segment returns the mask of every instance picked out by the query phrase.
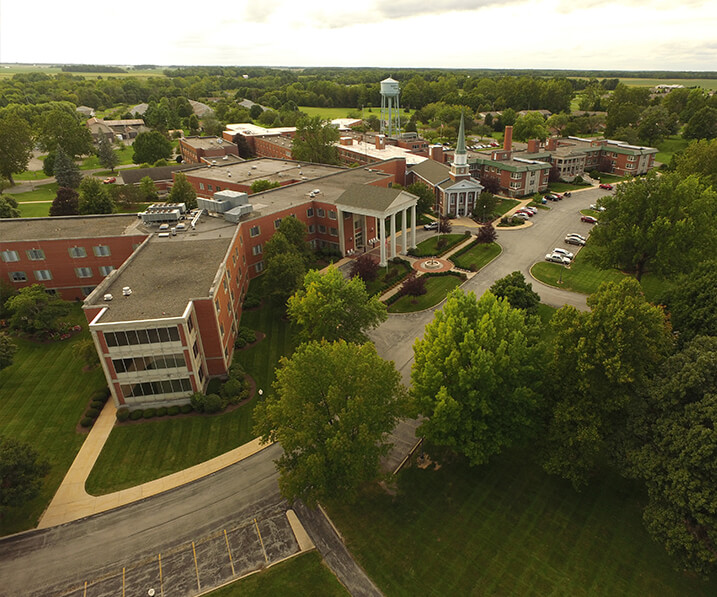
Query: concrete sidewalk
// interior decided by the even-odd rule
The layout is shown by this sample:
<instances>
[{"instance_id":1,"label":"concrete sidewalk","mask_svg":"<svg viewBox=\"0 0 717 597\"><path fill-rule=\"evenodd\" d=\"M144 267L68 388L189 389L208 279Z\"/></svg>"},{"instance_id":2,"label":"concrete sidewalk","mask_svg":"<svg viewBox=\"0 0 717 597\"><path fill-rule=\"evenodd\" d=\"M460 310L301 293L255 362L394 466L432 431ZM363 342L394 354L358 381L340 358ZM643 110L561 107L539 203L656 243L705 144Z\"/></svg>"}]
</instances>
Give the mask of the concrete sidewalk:
<instances>
[{"instance_id":1,"label":"concrete sidewalk","mask_svg":"<svg viewBox=\"0 0 717 597\"><path fill-rule=\"evenodd\" d=\"M102 496L91 496L85 490L85 483L114 425L116 411L112 402L108 401L86 439L37 527L41 529L63 524L134 502L169 490L204 477L251 456L269 446L260 444L258 438L212 459L189 468L135 487Z\"/></svg>"}]
</instances>

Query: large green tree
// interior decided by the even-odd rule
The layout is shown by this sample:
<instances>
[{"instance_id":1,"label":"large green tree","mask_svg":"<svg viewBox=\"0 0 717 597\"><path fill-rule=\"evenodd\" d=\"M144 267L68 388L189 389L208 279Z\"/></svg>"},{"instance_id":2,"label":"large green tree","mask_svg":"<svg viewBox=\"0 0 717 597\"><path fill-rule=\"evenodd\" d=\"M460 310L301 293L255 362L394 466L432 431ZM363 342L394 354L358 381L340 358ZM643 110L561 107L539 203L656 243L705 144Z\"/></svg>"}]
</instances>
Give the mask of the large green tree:
<instances>
[{"instance_id":1,"label":"large green tree","mask_svg":"<svg viewBox=\"0 0 717 597\"><path fill-rule=\"evenodd\" d=\"M45 460L41 459L38 453L29 445L6 436L0 436L0 507L20 506L37 495L41 487L43 477L49 472L50 466Z\"/></svg>"},{"instance_id":2,"label":"large green tree","mask_svg":"<svg viewBox=\"0 0 717 597\"><path fill-rule=\"evenodd\" d=\"M109 168L113 173L119 162L119 159L110 142L105 135L101 135L98 143L97 152L99 163L105 168Z\"/></svg>"},{"instance_id":3,"label":"large green tree","mask_svg":"<svg viewBox=\"0 0 717 597\"><path fill-rule=\"evenodd\" d=\"M339 131L329 123L324 121L318 116L301 118L297 123L297 127L292 146L292 155L295 160L328 164L339 164L338 151L334 144L339 141Z\"/></svg>"},{"instance_id":4,"label":"large green tree","mask_svg":"<svg viewBox=\"0 0 717 597\"><path fill-rule=\"evenodd\" d=\"M41 116L39 120L38 142L45 151L51 152L60 147L73 159L91 153L92 147L90 132L86 125L79 120L77 115L68 109L60 107L55 107Z\"/></svg>"},{"instance_id":5,"label":"large green tree","mask_svg":"<svg viewBox=\"0 0 717 597\"><path fill-rule=\"evenodd\" d=\"M291 216L282 219L277 231L282 234L289 244L290 250L301 257L305 266L309 266L313 258L311 247L307 241L307 227L303 222L295 217Z\"/></svg>"},{"instance_id":6,"label":"large green tree","mask_svg":"<svg viewBox=\"0 0 717 597\"><path fill-rule=\"evenodd\" d=\"M714 217L714 207L717 203L717 191L706 187L695 175L684 179L674 175L657 176L653 173L644 178L620 185L614 195L600 199L605 210L591 234L591 260L600 268L616 267L635 274L639 281L647 270L664 276L689 270L705 256L717 253L717 221Z\"/></svg>"},{"instance_id":7,"label":"large green tree","mask_svg":"<svg viewBox=\"0 0 717 597\"><path fill-rule=\"evenodd\" d=\"M89 176L84 178L80 184L79 189L78 210L80 214L106 214L113 213L115 206L113 201L102 182L93 176Z\"/></svg>"},{"instance_id":8,"label":"large green tree","mask_svg":"<svg viewBox=\"0 0 717 597\"><path fill-rule=\"evenodd\" d=\"M301 498L311 505L326 498L351 499L361 485L378 477L380 460L390 447L385 440L400 416L405 414L405 391L392 362L385 361L378 356L372 344L359 345L340 341L331 343L324 341L301 344L290 358L282 358L281 367L277 369L273 395L257 405L254 412L255 432L265 441L279 441L284 452L277 462L280 489L287 499Z\"/></svg>"},{"instance_id":9,"label":"large green tree","mask_svg":"<svg viewBox=\"0 0 717 597\"><path fill-rule=\"evenodd\" d=\"M311 269L305 276L302 287L288 300L288 315L300 328L302 338L306 340L319 340L324 339L331 341L342 339L348 342L366 342L367 332L377 326L387 318L386 306L376 297L369 297L363 281L357 277L346 280L340 271L334 267L329 267L325 274Z\"/></svg>"},{"instance_id":10,"label":"large green tree","mask_svg":"<svg viewBox=\"0 0 717 597\"><path fill-rule=\"evenodd\" d=\"M14 343L9 335L4 332L0 332L0 370L1 370L12 365L14 356L17 350L17 346Z\"/></svg>"},{"instance_id":11,"label":"large green tree","mask_svg":"<svg viewBox=\"0 0 717 597\"><path fill-rule=\"evenodd\" d=\"M538 139L542 141L546 140L549 135L549 131L544 118L539 112L530 112L519 117L514 124L513 135L516 140L525 141L532 139Z\"/></svg>"},{"instance_id":12,"label":"large green tree","mask_svg":"<svg viewBox=\"0 0 717 597\"><path fill-rule=\"evenodd\" d=\"M138 164L148 163L152 164L161 159L170 159L172 152L172 145L171 141L158 131L139 132L133 143L133 163Z\"/></svg>"},{"instance_id":13,"label":"large green tree","mask_svg":"<svg viewBox=\"0 0 717 597\"><path fill-rule=\"evenodd\" d=\"M69 304L55 296L51 296L45 290L45 286L38 284L34 284L20 289L16 295L9 298L4 305L10 314L9 323L11 329L17 329L32 334L57 330L57 321L59 317L66 314L69 310Z\"/></svg>"},{"instance_id":14,"label":"large green tree","mask_svg":"<svg viewBox=\"0 0 717 597\"><path fill-rule=\"evenodd\" d=\"M536 292L532 290L532 284L526 282L523 274L519 271L515 271L507 276L498 280L491 286L490 290L497 298L506 298L511 306L516 309L522 309L529 314L536 314L540 301L540 297Z\"/></svg>"},{"instance_id":15,"label":"large green tree","mask_svg":"<svg viewBox=\"0 0 717 597\"><path fill-rule=\"evenodd\" d=\"M707 106L705 106L695 113L689 120L684 130L683 135L686 139L706 139L708 140L717 138L717 109Z\"/></svg>"},{"instance_id":16,"label":"large green tree","mask_svg":"<svg viewBox=\"0 0 717 597\"><path fill-rule=\"evenodd\" d=\"M13 198L8 196L0 195L0 218L16 218L21 216L20 211L17 207L17 202Z\"/></svg>"},{"instance_id":17,"label":"large green tree","mask_svg":"<svg viewBox=\"0 0 717 597\"><path fill-rule=\"evenodd\" d=\"M540 379L537 348L537 328L527 325L524 313L511 307L507 300L497 298L488 291L478 300L473 293L466 294L457 288L449 296L442 310L437 312L433 321L426 326L423 337L414 344L415 361L411 373L412 393L419 410L426 418L419 431L432 443L447 446L466 456L473 466L484 463L504 449L523 441L534 426L538 397L535 389Z\"/></svg>"},{"instance_id":18,"label":"large green tree","mask_svg":"<svg viewBox=\"0 0 717 597\"><path fill-rule=\"evenodd\" d=\"M649 501L644 513L644 519L649 532L684 567L705 575L716 574L717 568L717 337L700 336L665 362L646 397L643 412L634 421L637 448L630 452L630 464L634 475L645 480L648 490Z\"/></svg>"},{"instance_id":19,"label":"large green tree","mask_svg":"<svg viewBox=\"0 0 717 597\"><path fill-rule=\"evenodd\" d=\"M187 209L194 209L197 207L196 192L187 179L185 174L181 172L176 172L174 175L174 180L173 185L167 199L168 202L175 203L184 203Z\"/></svg>"},{"instance_id":20,"label":"large green tree","mask_svg":"<svg viewBox=\"0 0 717 597\"><path fill-rule=\"evenodd\" d=\"M79 214L79 209L78 205L79 199L79 195L77 191L71 188L63 187L59 187L55 198L53 201L49 212L50 216L60 216L75 215Z\"/></svg>"},{"instance_id":21,"label":"large green tree","mask_svg":"<svg viewBox=\"0 0 717 597\"><path fill-rule=\"evenodd\" d=\"M14 185L13 174L25 171L31 157L34 139L31 128L26 121L15 114L10 113L0 118L0 176L7 178L10 183Z\"/></svg>"},{"instance_id":22,"label":"large green tree","mask_svg":"<svg viewBox=\"0 0 717 597\"><path fill-rule=\"evenodd\" d=\"M414 182L406 187L406 191L417 196L418 200L416 208L417 215L419 214L428 213L432 211L436 202L435 194L428 186L420 182Z\"/></svg>"},{"instance_id":23,"label":"large green tree","mask_svg":"<svg viewBox=\"0 0 717 597\"><path fill-rule=\"evenodd\" d=\"M156 185L153 179L149 176L145 176L140 180L139 185L139 190L141 194L143 201L152 202L156 201L158 198L158 190Z\"/></svg>"},{"instance_id":24,"label":"large green tree","mask_svg":"<svg viewBox=\"0 0 717 597\"><path fill-rule=\"evenodd\" d=\"M306 273L305 263L301 255L294 251L291 243L281 231L277 230L269 241L265 244L263 252L265 265L265 272L263 276L263 282L265 291L282 304L298 289L302 282Z\"/></svg>"},{"instance_id":25,"label":"large green tree","mask_svg":"<svg viewBox=\"0 0 717 597\"><path fill-rule=\"evenodd\" d=\"M604 283L597 292L588 298L589 311L581 312L570 306L562 307L552 318L551 325L554 332L553 353L546 366L549 377L546 388L547 448L544 463L545 470L570 480L577 487L583 486L601 460L611 455L619 465L619 448L627 416L647 387L650 378L661 365L672 349L671 330L662 309L648 303L638 282L632 278L626 278L618 283Z\"/></svg>"},{"instance_id":26,"label":"large green tree","mask_svg":"<svg viewBox=\"0 0 717 597\"><path fill-rule=\"evenodd\" d=\"M717 190L717 139L693 141L683 151L674 155L672 163L675 171L680 177L685 178L693 174L698 175L704 183L710 185Z\"/></svg>"},{"instance_id":27,"label":"large green tree","mask_svg":"<svg viewBox=\"0 0 717 597\"><path fill-rule=\"evenodd\" d=\"M54 171L54 175L59 187L63 187L75 189L79 187L82 177L79 168L70 155L67 154L62 147L57 147L53 167Z\"/></svg>"}]
</instances>

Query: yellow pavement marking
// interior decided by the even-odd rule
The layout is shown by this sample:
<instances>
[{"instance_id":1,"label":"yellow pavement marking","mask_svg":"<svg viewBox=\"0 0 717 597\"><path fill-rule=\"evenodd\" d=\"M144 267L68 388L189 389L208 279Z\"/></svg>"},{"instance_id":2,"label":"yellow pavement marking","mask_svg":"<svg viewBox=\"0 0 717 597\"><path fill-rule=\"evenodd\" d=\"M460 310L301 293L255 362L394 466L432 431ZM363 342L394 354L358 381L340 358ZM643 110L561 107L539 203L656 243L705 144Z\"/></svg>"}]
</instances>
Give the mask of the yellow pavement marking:
<instances>
[{"instance_id":1,"label":"yellow pavement marking","mask_svg":"<svg viewBox=\"0 0 717 597\"><path fill-rule=\"evenodd\" d=\"M88 596L87 595L87 581L85 581L84 586L84 597Z\"/></svg>"},{"instance_id":2,"label":"yellow pavement marking","mask_svg":"<svg viewBox=\"0 0 717 597\"><path fill-rule=\"evenodd\" d=\"M268 563L268 559L267 555L263 541L258 525L256 518L254 518L254 521L256 529L260 542L265 559L266 563Z\"/></svg>"},{"instance_id":3,"label":"yellow pavement marking","mask_svg":"<svg viewBox=\"0 0 717 597\"><path fill-rule=\"evenodd\" d=\"M192 542L192 546L194 558L195 568L197 578L198 590L202 591L201 590L200 580L199 577L197 560L196 553L195 544L193 540Z\"/></svg>"},{"instance_id":4,"label":"yellow pavement marking","mask_svg":"<svg viewBox=\"0 0 717 597\"><path fill-rule=\"evenodd\" d=\"M123 567L122 572L122 596L125 597L125 567Z\"/></svg>"},{"instance_id":5,"label":"yellow pavement marking","mask_svg":"<svg viewBox=\"0 0 717 597\"><path fill-rule=\"evenodd\" d=\"M159 572L160 578L160 589L162 597L164 596L163 587L163 579L162 570L161 557L161 553L158 553Z\"/></svg>"},{"instance_id":6,"label":"yellow pavement marking","mask_svg":"<svg viewBox=\"0 0 717 597\"><path fill-rule=\"evenodd\" d=\"M226 543L232 571L232 575L234 576L236 575L230 548L226 529L224 529L224 535Z\"/></svg>"}]
</instances>

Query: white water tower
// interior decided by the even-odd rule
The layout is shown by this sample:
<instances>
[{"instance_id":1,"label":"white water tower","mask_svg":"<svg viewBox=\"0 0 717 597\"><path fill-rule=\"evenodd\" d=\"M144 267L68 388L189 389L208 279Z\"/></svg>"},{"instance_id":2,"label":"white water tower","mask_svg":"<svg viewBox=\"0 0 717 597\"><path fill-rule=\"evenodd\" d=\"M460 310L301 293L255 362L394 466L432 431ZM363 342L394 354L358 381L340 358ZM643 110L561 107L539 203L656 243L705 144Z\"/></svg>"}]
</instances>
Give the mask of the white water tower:
<instances>
[{"instance_id":1,"label":"white water tower","mask_svg":"<svg viewBox=\"0 0 717 597\"><path fill-rule=\"evenodd\" d=\"M399 84L398 82L390 77L380 82L381 105L380 126L380 132L390 137L399 136L400 132Z\"/></svg>"}]
</instances>

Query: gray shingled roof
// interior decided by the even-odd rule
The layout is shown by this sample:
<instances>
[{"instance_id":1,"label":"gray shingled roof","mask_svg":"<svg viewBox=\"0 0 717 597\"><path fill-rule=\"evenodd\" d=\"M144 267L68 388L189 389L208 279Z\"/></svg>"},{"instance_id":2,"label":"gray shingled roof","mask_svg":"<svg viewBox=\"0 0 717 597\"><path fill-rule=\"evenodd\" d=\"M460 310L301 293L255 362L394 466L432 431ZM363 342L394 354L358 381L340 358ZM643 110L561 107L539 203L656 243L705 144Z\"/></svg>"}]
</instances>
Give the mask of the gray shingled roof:
<instances>
[{"instance_id":1,"label":"gray shingled roof","mask_svg":"<svg viewBox=\"0 0 717 597\"><path fill-rule=\"evenodd\" d=\"M415 173L435 186L449 177L450 168L444 164L431 159L428 159L419 164L418 164L411 168L411 171Z\"/></svg>"},{"instance_id":2,"label":"gray shingled roof","mask_svg":"<svg viewBox=\"0 0 717 597\"><path fill-rule=\"evenodd\" d=\"M390 207L403 191L398 189L378 187L371 185L350 185L339 197L336 201L337 205L342 206L380 211L385 211Z\"/></svg>"}]
</instances>

